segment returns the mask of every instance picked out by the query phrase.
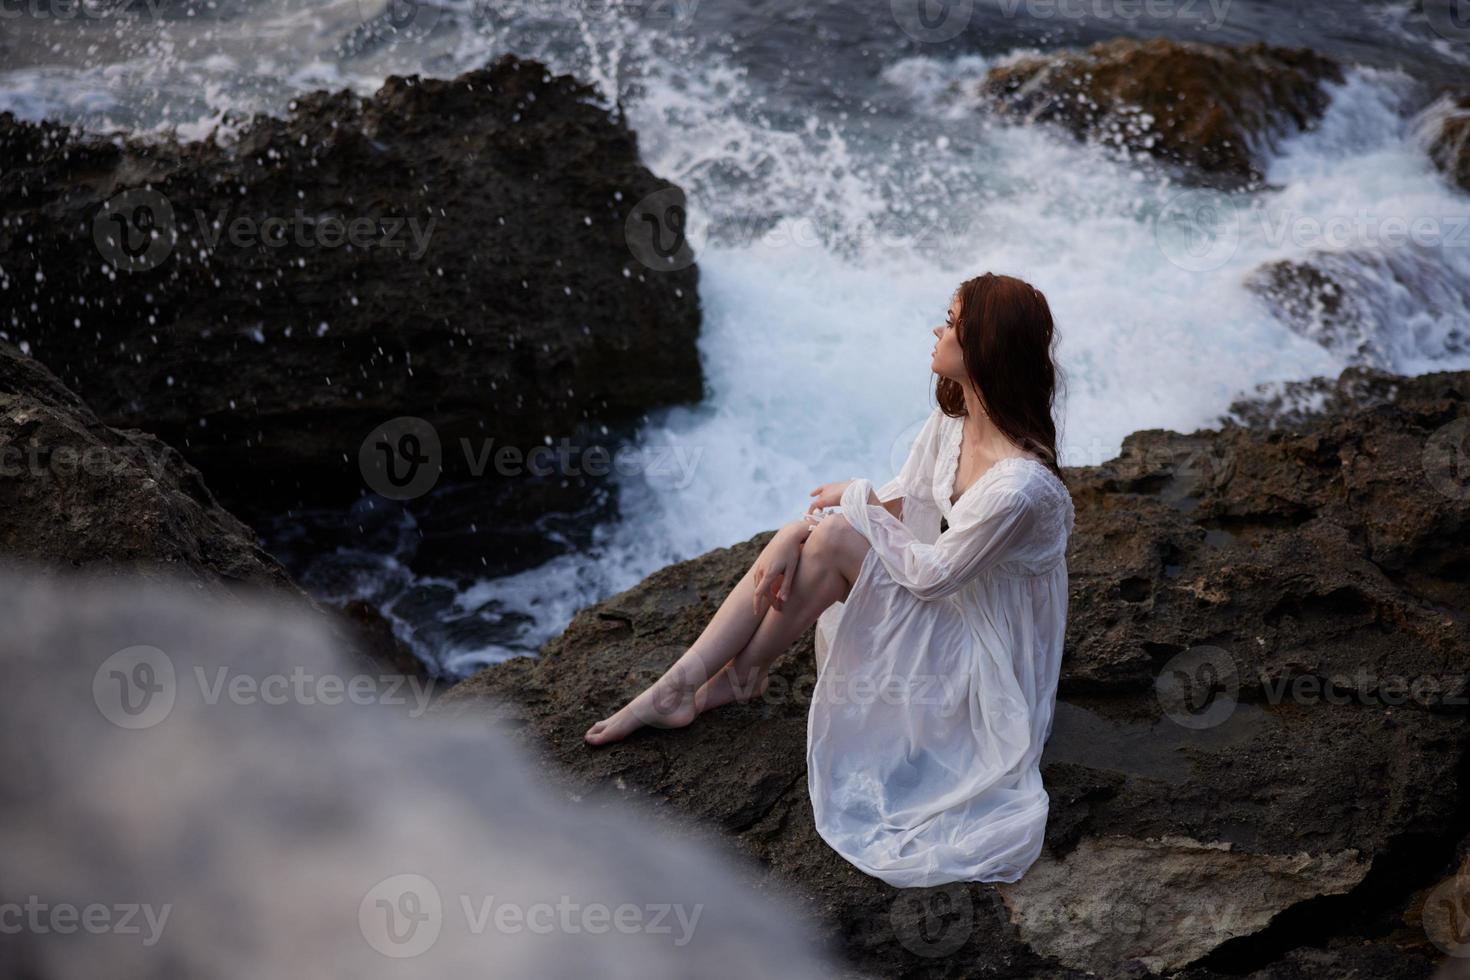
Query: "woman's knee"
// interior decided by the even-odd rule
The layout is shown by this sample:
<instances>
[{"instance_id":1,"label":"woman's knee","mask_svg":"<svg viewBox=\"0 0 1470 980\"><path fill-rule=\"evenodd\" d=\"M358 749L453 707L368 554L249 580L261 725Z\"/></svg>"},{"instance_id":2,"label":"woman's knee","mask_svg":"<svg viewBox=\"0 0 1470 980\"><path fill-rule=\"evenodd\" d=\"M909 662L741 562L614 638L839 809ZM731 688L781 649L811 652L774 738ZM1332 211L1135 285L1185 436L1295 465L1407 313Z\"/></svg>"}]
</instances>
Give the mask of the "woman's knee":
<instances>
[{"instance_id":1,"label":"woman's knee","mask_svg":"<svg viewBox=\"0 0 1470 980\"><path fill-rule=\"evenodd\" d=\"M822 561L833 553L839 541L841 531L838 526L839 522L845 524L845 519L840 515L826 515L812 530L802 547L802 559Z\"/></svg>"},{"instance_id":2,"label":"woman's knee","mask_svg":"<svg viewBox=\"0 0 1470 980\"><path fill-rule=\"evenodd\" d=\"M853 527L846 517L840 514L830 514L823 518L808 538L803 549L803 558L810 557L839 568L849 566L856 560L860 562L864 551L868 546L866 539Z\"/></svg>"}]
</instances>

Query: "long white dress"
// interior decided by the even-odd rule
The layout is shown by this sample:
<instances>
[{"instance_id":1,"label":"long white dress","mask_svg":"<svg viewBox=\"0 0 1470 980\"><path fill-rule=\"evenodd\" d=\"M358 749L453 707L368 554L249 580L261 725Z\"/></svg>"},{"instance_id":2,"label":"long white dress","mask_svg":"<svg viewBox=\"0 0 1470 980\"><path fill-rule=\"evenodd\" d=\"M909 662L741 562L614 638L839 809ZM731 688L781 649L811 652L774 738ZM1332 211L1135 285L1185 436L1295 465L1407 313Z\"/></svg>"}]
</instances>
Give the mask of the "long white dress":
<instances>
[{"instance_id":1,"label":"long white dress","mask_svg":"<svg viewBox=\"0 0 1470 980\"><path fill-rule=\"evenodd\" d=\"M807 747L809 789L818 832L839 854L863 871L897 887L929 886L955 881L1016 881L1040 855L1049 805L1038 764L1053 721L1068 602L1067 545L1075 518L1067 487L1042 463L1026 456L998 460L950 506L964 422L933 409L898 476L876 492L884 502L903 497L901 520L868 499L871 481L856 478L842 495L841 512L872 544L847 599L824 611L816 625L817 677L810 706Z\"/></svg>"}]
</instances>

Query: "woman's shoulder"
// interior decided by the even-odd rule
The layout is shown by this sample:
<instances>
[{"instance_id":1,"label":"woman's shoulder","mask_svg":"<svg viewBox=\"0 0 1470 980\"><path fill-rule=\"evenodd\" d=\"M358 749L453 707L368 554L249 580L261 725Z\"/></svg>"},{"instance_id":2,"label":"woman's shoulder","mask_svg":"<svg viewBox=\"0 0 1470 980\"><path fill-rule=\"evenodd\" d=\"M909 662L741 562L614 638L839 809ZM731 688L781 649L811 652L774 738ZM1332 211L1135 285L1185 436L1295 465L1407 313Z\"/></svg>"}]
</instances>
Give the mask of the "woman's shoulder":
<instances>
[{"instance_id":1,"label":"woman's shoulder","mask_svg":"<svg viewBox=\"0 0 1470 980\"><path fill-rule=\"evenodd\" d=\"M1074 521L1074 507L1070 492L1066 486L1044 461L1032 454L1002 458L992 465L999 468L990 490L1002 493L1008 493L1021 500L1028 506L1054 517L1065 533L1070 534Z\"/></svg>"}]
</instances>

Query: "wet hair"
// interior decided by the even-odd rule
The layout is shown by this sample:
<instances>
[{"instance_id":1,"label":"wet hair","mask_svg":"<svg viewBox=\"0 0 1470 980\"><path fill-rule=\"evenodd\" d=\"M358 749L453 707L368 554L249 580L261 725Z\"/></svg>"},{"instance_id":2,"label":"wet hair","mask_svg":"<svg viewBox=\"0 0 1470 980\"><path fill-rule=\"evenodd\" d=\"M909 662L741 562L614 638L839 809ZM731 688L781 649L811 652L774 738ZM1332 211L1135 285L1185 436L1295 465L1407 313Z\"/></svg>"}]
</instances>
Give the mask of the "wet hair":
<instances>
[{"instance_id":1,"label":"wet hair","mask_svg":"<svg viewBox=\"0 0 1470 980\"><path fill-rule=\"evenodd\" d=\"M1043 294L1025 281L1011 276L987 273L963 282L956 291L960 306L956 329L966 371L989 418L1002 433L1023 450L1035 455L1062 480L1053 410L1059 373L1054 361L1055 328L1049 306ZM951 417L962 417L968 412L960 383L940 376L935 395L942 412Z\"/></svg>"}]
</instances>

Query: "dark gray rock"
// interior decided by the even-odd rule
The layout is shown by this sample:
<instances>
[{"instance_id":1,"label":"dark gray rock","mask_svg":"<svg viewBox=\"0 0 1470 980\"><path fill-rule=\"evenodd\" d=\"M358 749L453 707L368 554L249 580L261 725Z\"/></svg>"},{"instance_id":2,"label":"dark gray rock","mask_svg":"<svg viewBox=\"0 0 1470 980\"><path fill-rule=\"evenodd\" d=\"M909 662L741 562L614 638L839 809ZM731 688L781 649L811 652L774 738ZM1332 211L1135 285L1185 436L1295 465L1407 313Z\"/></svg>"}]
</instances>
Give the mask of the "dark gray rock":
<instances>
[{"instance_id":1,"label":"dark gray rock","mask_svg":"<svg viewBox=\"0 0 1470 980\"><path fill-rule=\"evenodd\" d=\"M113 429L103 423L41 363L0 341L0 541L0 552L7 558L49 567L110 569L118 573L164 574L205 584L228 583L257 586L300 595L279 565L258 547L250 529L218 504L197 470L169 445L141 431Z\"/></svg>"},{"instance_id":2,"label":"dark gray rock","mask_svg":"<svg viewBox=\"0 0 1470 980\"><path fill-rule=\"evenodd\" d=\"M594 103L590 89L537 63L510 57L452 80L391 76L372 98L320 91L293 101L287 119L255 117L234 134L196 143L96 137L0 115L0 330L45 362L110 425L143 428L181 449L232 507L352 499L365 489L358 452L376 428L399 416L422 417L438 430L445 479L475 475L459 440L530 450L551 435L586 442L607 426L632 424L650 407L699 399L697 268L652 271L629 248L628 221L640 199L671 187L639 164L635 135Z\"/></svg>"},{"instance_id":3,"label":"dark gray rock","mask_svg":"<svg viewBox=\"0 0 1470 980\"><path fill-rule=\"evenodd\" d=\"M341 611L318 606L258 544L253 531L218 503L199 472L169 445L141 431L111 429L41 363L0 341L0 560L44 575L82 570L100 577L187 582L216 595L241 597L261 592L322 618L343 649L351 651L364 664L412 677L426 677L425 669L374 611L353 606Z\"/></svg>"}]
</instances>

